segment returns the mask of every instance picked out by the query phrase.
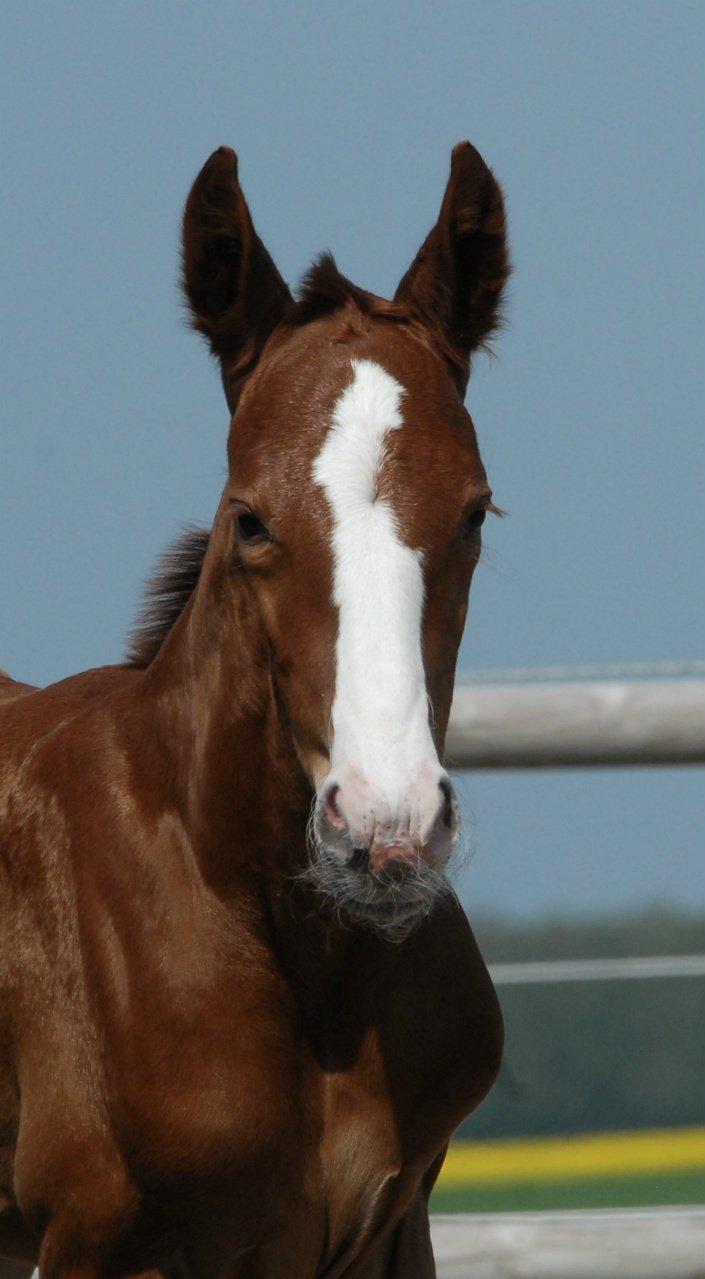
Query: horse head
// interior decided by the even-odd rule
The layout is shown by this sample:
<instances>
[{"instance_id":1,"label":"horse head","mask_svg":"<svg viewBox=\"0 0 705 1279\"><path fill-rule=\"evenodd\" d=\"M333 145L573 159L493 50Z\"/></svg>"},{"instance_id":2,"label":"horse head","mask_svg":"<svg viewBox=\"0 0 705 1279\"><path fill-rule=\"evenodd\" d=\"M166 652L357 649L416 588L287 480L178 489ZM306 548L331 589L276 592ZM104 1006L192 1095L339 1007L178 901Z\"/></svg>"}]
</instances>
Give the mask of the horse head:
<instances>
[{"instance_id":1,"label":"horse head","mask_svg":"<svg viewBox=\"0 0 705 1279\"><path fill-rule=\"evenodd\" d=\"M458 808L450 780L441 762L458 650L485 516L493 505L471 418L463 403L472 355L495 330L509 268L503 200L499 186L478 152L466 141L455 148L439 217L390 302L345 280L328 254L317 260L294 298L255 231L239 182L235 152L222 147L209 158L187 198L183 234L184 284L195 328L204 335L218 361L232 418L228 444L228 477L214 527L259 617L278 705L313 793L311 878L351 914L393 931L427 911L447 883L443 874L458 839Z\"/></svg>"}]
</instances>

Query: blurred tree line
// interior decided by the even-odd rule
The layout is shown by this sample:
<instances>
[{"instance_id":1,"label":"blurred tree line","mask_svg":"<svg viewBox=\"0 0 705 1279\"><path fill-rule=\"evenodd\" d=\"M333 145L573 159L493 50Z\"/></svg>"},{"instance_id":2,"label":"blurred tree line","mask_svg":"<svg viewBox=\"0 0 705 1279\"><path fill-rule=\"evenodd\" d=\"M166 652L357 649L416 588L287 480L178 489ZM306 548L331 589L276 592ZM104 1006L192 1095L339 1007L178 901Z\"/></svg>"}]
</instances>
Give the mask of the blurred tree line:
<instances>
[{"instance_id":1,"label":"blurred tree line","mask_svg":"<svg viewBox=\"0 0 705 1279\"><path fill-rule=\"evenodd\" d=\"M500 1076L491 1095L458 1131L458 1136L487 1138L705 1124L705 977L687 977L500 987L499 993L506 1025L505 1054ZM595 919L555 919L533 925L488 919L472 920L486 962L695 953L705 953L705 915L656 908L636 916Z\"/></svg>"}]
</instances>

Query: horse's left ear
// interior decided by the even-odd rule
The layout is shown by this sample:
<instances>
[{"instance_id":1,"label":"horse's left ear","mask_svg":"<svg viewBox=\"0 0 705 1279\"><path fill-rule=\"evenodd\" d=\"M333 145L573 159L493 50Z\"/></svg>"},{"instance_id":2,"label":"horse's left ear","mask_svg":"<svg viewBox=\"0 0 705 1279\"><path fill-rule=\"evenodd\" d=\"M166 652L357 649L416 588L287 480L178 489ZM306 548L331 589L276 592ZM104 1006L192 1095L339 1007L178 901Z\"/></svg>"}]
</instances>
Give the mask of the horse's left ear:
<instances>
[{"instance_id":1,"label":"horse's left ear","mask_svg":"<svg viewBox=\"0 0 705 1279\"><path fill-rule=\"evenodd\" d=\"M195 180L186 203L183 221L183 286L191 310L193 327L206 337L213 353L220 359L226 396L233 412L243 379L254 366L268 337L283 317L292 301L290 292L254 228L251 216L239 183L237 156L231 148L222 147L212 154Z\"/></svg>"},{"instance_id":2,"label":"horse's left ear","mask_svg":"<svg viewBox=\"0 0 705 1279\"><path fill-rule=\"evenodd\" d=\"M500 322L501 295L510 271L504 202L500 186L476 149L467 141L458 144L452 151L451 171L438 219L397 289L395 300L407 305L418 318L440 336L442 346L451 359L462 387L466 384L472 352L489 338Z\"/></svg>"}]
</instances>

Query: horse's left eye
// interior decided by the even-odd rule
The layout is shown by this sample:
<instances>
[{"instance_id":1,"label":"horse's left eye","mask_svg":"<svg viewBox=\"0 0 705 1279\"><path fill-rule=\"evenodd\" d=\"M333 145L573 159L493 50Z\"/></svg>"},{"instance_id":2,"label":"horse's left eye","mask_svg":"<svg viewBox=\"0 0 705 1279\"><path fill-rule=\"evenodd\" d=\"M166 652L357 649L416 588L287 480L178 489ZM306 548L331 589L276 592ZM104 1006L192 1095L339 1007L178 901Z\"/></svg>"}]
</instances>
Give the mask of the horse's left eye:
<instances>
[{"instance_id":1,"label":"horse's left eye","mask_svg":"<svg viewBox=\"0 0 705 1279\"><path fill-rule=\"evenodd\" d=\"M474 511L466 517L464 524L464 532L466 536L472 537L478 534L484 522L487 514L486 509L482 508Z\"/></svg>"}]
</instances>

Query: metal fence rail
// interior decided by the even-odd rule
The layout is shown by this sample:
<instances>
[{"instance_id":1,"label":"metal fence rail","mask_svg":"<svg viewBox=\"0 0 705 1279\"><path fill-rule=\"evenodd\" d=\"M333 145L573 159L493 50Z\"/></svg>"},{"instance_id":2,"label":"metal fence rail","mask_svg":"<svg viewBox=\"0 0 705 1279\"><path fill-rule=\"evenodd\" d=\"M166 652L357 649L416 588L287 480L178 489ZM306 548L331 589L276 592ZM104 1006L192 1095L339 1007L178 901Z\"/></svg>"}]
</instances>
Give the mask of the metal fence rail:
<instances>
[{"instance_id":1,"label":"metal fence rail","mask_svg":"<svg viewBox=\"0 0 705 1279\"><path fill-rule=\"evenodd\" d=\"M705 678L675 680L590 681L542 682L530 684L457 684L446 742L446 763L453 769L535 768L695 764L705 763Z\"/></svg>"},{"instance_id":2,"label":"metal fence rail","mask_svg":"<svg viewBox=\"0 0 705 1279\"><path fill-rule=\"evenodd\" d=\"M438 1279L702 1279L705 1274L705 1207L622 1210L536 1212L434 1217L431 1223Z\"/></svg>"}]
</instances>

